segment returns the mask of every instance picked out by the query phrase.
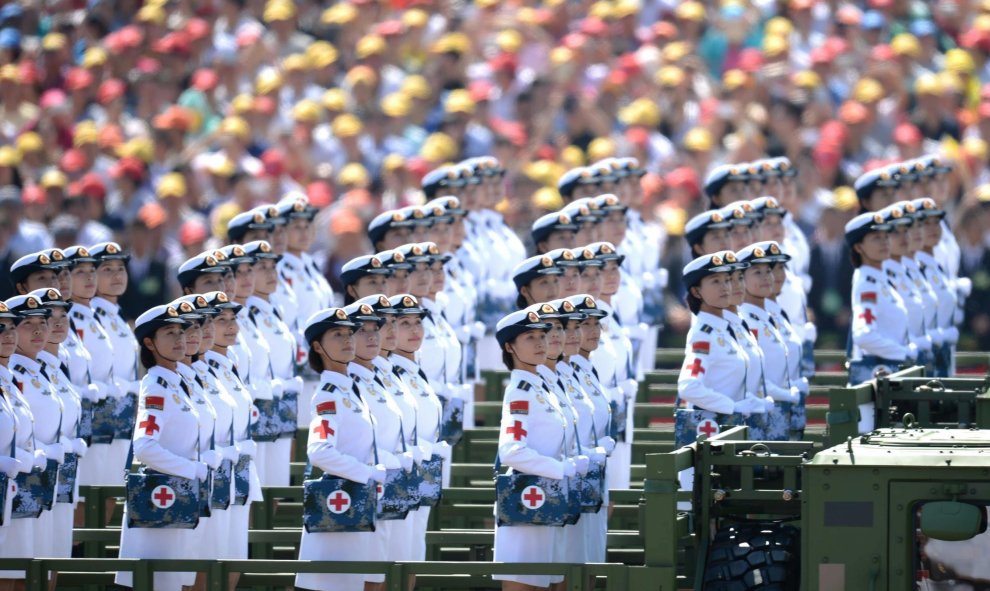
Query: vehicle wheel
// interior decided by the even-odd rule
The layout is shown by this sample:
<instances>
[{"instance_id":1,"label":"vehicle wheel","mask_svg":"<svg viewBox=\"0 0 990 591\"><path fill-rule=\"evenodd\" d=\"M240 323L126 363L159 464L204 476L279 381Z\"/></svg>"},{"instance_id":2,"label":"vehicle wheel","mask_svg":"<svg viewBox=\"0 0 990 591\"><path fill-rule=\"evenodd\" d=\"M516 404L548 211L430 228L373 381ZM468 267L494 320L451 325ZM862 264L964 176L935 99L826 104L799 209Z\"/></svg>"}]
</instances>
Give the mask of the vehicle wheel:
<instances>
[{"instance_id":1,"label":"vehicle wheel","mask_svg":"<svg viewBox=\"0 0 990 591\"><path fill-rule=\"evenodd\" d=\"M715 535L708 553L703 588L707 591L798 591L800 583L799 561L799 549L800 533L797 527L775 523L743 523L723 526Z\"/></svg>"}]
</instances>

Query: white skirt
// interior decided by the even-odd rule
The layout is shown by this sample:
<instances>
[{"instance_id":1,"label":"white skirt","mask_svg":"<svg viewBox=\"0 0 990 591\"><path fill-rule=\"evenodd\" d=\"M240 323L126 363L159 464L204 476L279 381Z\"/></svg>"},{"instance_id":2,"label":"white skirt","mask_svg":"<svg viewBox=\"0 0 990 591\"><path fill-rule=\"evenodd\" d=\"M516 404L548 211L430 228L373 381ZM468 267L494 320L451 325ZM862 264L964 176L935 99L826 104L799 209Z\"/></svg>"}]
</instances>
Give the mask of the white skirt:
<instances>
[{"instance_id":1,"label":"white skirt","mask_svg":"<svg viewBox=\"0 0 990 591\"><path fill-rule=\"evenodd\" d=\"M585 563L602 563L606 561L608 508L607 501L597 513L584 513L576 525L579 529L576 534L584 540L585 556L576 562Z\"/></svg>"},{"instance_id":2,"label":"white skirt","mask_svg":"<svg viewBox=\"0 0 990 591\"><path fill-rule=\"evenodd\" d=\"M631 444L624 442L617 442L606 464L606 480L608 489L629 489L631 480L630 476L631 464Z\"/></svg>"},{"instance_id":3,"label":"white skirt","mask_svg":"<svg viewBox=\"0 0 990 591\"><path fill-rule=\"evenodd\" d=\"M34 558L35 533L38 528L38 519L24 518L22 519L12 519L9 526L2 528L7 530L5 539L0 544L0 558ZM24 571L0 571L0 579L23 579L27 576Z\"/></svg>"},{"instance_id":4,"label":"white skirt","mask_svg":"<svg viewBox=\"0 0 990 591\"><path fill-rule=\"evenodd\" d=\"M411 561L424 561L426 558L426 535L432 507L426 506L413 511L408 518L412 520L413 524L409 531L410 537L409 542Z\"/></svg>"},{"instance_id":5,"label":"white skirt","mask_svg":"<svg viewBox=\"0 0 990 591\"><path fill-rule=\"evenodd\" d=\"M342 562L349 561L358 562L382 560L385 552L381 537L376 538L376 532L337 533L310 533L303 529L299 554L299 560ZM294 586L321 591L363 591L365 581L369 581L376 575L352 574L299 573L296 578ZM384 575L378 575L379 581L384 581Z\"/></svg>"},{"instance_id":6,"label":"white skirt","mask_svg":"<svg viewBox=\"0 0 990 591\"><path fill-rule=\"evenodd\" d=\"M53 518L53 541L52 556L63 558L70 558L72 550L72 537L76 504L74 503L55 503L52 510Z\"/></svg>"},{"instance_id":7,"label":"white skirt","mask_svg":"<svg viewBox=\"0 0 990 591\"><path fill-rule=\"evenodd\" d=\"M243 505L232 505L227 511L229 519L229 527L225 533L228 541L227 548L228 555L222 557L229 559L248 559L248 534L250 510L250 503Z\"/></svg>"},{"instance_id":8,"label":"white skirt","mask_svg":"<svg viewBox=\"0 0 990 591\"><path fill-rule=\"evenodd\" d=\"M126 458L131 444L129 439L116 439L109 444L94 444L89 447L85 456L79 459L79 471L78 484L94 486L116 486L123 482Z\"/></svg>"},{"instance_id":9,"label":"white skirt","mask_svg":"<svg viewBox=\"0 0 990 591\"><path fill-rule=\"evenodd\" d=\"M501 526L496 524L494 542L494 561L505 563L554 563L554 547L558 539L560 527L531 525ZM508 575L493 575L493 580L512 581L537 587L548 587L563 580L563 575Z\"/></svg>"},{"instance_id":10,"label":"white skirt","mask_svg":"<svg viewBox=\"0 0 990 591\"><path fill-rule=\"evenodd\" d=\"M194 530L178 529L130 528L126 518L121 530L119 558L174 559L185 559L192 558L200 552ZM182 586L191 585L195 582L195 572L155 572L153 582L155 591L182 591ZM121 571L116 574L115 583L127 587L133 587L133 577L131 571ZM124 511L126 516L126 505Z\"/></svg>"},{"instance_id":11,"label":"white skirt","mask_svg":"<svg viewBox=\"0 0 990 591\"><path fill-rule=\"evenodd\" d=\"M258 468L261 487L284 486L289 486L290 466L290 455L292 439L285 438L270 442L258 442L255 463Z\"/></svg>"}]
</instances>

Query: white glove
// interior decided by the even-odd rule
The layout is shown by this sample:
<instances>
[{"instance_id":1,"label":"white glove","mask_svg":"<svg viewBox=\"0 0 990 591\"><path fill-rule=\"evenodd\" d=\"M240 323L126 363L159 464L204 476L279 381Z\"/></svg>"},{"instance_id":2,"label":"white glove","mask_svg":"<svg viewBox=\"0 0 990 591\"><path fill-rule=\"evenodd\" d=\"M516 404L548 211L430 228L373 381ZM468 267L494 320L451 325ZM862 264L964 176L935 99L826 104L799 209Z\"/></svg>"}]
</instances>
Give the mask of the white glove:
<instances>
[{"instance_id":1,"label":"white glove","mask_svg":"<svg viewBox=\"0 0 990 591\"><path fill-rule=\"evenodd\" d=\"M572 457L568 459L568 462L572 462L575 467L575 472L579 475L583 476L587 474L588 469L590 462L589 456L584 455L578 455Z\"/></svg>"},{"instance_id":2,"label":"white glove","mask_svg":"<svg viewBox=\"0 0 990 591\"><path fill-rule=\"evenodd\" d=\"M118 378L113 379L114 390L112 395L116 398L120 398L129 393L137 393L139 390L139 382L131 381Z\"/></svg>"},{"instance_id":3,"label":"white glove","mask_svg":"<svg viewBox=\"0 0 990 591\"><path fill-rule=\"evenodd\" d=\"M424 459L424 454L421 448L415 445L408 447L409 451L407 453L413 454L412 455L413 460L417 465L421 465Z\"/></svg>"},{"instance_id":4,"label":"white glove","mask_svg":"<svg viewBox=\"0 0 990 591\"><path fill-rule=\"evenodd\" d=\"M444 461L449 462L452 457L452 448L447 441L442 441L435 444L433 448L434 453L438 453Z\"/></svg>"},{"instance_id":5,"label":"white glove","mask_svg":"<svg viewBox=\"0 0 990 591\"><path fill-rule=\"evenodd\" d=\"M195 476L198 481L206 481L208 477L209 473L209 466L202 462L194 462L196 471L196 475Z\"/></svg>"},{"instance_id":6,"label":"white glove","mask_svg":"<svg viewBox=\"0 0 990 591\"><path fill-rule=\"evenodd\" d=\"M638 390L638 383L633 379L626 379L621 382L619 386L621 391L627 400L631 400L635 398L637 394Z\"/></svg>"},{"instance_id":7,"label":"white glove","mask_svg":"<svg viewBox=\"0 0 990 591\"><path fill-rule=\"evenodd\" d=\"M788 389L781 389L775 392L778 398L774 399L782 402L795 403L800 401L800 388L796 386L792 386Z\"/></svg>"},{"instance_id":8,"label":"white glove","mask_svg":"<svg viewBox=\"0 0 990 591\"><path fill-rule=\"evenodd\" d=\"M908 361L913 362L917 359L918 355L918 346L912 342L907 345L907 350L905 354Z\"/></svg>"},{"instance_id":9,"label":"white glove","mask_svg":"<svg viewBox=\"0 0 990 591\"><path fill-rule=\"evenodd\" d=\"M479 340L484 338L486 329L485 325L483 323L476 321L471 326L471 335L474 339Z\"/></svg>"},{"instance_id":10,"label":"white glove","mask_svg":"<svg viewBox=\"0 0 990 591\"><path fill-rule=\"evenodd\" d=\"M0 456L0 473L5 473L8 478L15 478L19 471L21 463L13 457L7 456Z\"/></svg>"},{"instance_id":11,"label":"white glove","mask_svg":"<svg viewBox=\"0 0 990 591\"><path fill-rule=\"evenodd\" d=\"M607 455L603 447L597 447L592 449L586 449L586 454L592 464L600 465L604 463L606 459Z\"/></svg>"},{"instance_id":12,"label":"white glove","mask_svg":"<svg viewBox=\"0 0 990 591\"><path fill-rule=\"evenodd\" d=\"M610 455L614 449L616 444L615 440L609 436L603 436L598 439L598 445L606 450L606 454Z\"/></svg>"},{"instance_id":13,"label":"white glove","mask_svg":"<svg viewBox=\"0 0 990 591\"><path fill-rule=\"evenodd\" d=\"M808 394L810 390L810 385L806 377L801 377L797 382L797 387L799 391L803 394Z\"/></svg>"},{"instance_id":14,"label":"white glove","mask_svg":"<svg viewBox=\"0 0 990 591\"><path fill-rule=\"evenodd\" d=\"M380 451L379 454L381 462L381 465L384 465L386 469L399 469L403 467L397 456L393 454Z\"/></svg>"},{"instance_id":15,"label":"white glove","mask_svg":"<svg viewBox=\"0 0 990 591\"><path fill-rule=\"evenodd\" d=\"M764 412L769 413L774 409L775 401L771 396L767 396L761 400L764 406Z\"/></svg>"},{"instance_id":16,"label":"white glove","mask_svg":"<svg viewBox=\"0 0 990 591\"><path fill-rule=\"evenodd\" d=\"M455 328L455 334L458 341L461 345L467 344L470 339L471 335L472 327L471 325L463 325Z\"/></svg>"},{"instance_id":17,"label":"white glove","mask_svg":"<svg viewBox=\"0 0 990 591\"><path fill-rule=\"evenodd\" d=\"M60 442L56 442L45 446L44 452L48 459L54 460L59 464L64 463L66 451L66 447Z\"/></svg>"},{"instance_id":18,"label":"white glove","mask_svg":"<svg viewBox=\"0 0 990 591\"><path fill-rule=\"evenodd\" d=\"M247 440L236 442L235 446L240 454L253 458L256 454L257 448L256 442L248 438Z\"/></svg>"},{"instance_id":19,"label":"white glove","mask_svg":"<svg viewBox=\"0 0 990 591\"><path fill-rule=\"evenodd\" d=\"M371 479L375 481L380 483L384 483L386 476L386 467L382 464L376 464L372 469Z\"/></svg>"},{"instance_id":20,"label":"white glove","mask_svg":"<svg viewBox=\"0 0 990 591\"><path fill-rule=\"evenodd\" d=\"M271 383L272 394L273 398L281 397L284 391L284 385L281 379L274 378Z\"/></svg>"},{"instance_id":21,"label":"white glove","mask_svg":"<svg viewBox=\"0 0 990 591\"><path fill-rule=\"evenodd\" d=\"M204 463L209 467L214 470L218 468L222 460L221 454L214 450L208 450L200 453L200 461Z\"/></svg>"},{"instance_id":22,"label":"white glove","mask_svg":"<svg viewBox=\"0 0 990 591\"><path fill-rule=\"evenodd\" d=\"M733 408L733 413L750 414L758 414L765 413L766 409L763 402L754 396L748 394L745 398L734 403Z\"/></svg>"},{"instance_id":23,"label":"white glove","mask_svg":"<svg viewBox=\"0 0 990 591\"><path fill-rule=\"evenodd\" d=\"M955 281L956 289L957 293L963 299L967 298L971 294L972 288L972 282L970 278L964 277L958 277Z\"/></svg>"},{"instance_id":24,"label":"white glove","mask_svg":"<svg viewBox=\"0 0 990 591\"><path fill-rule=\"evenodd\" d=\"M302 394L304 388L304 384L303 380L301 376L297 376L293 378L287 386L288 391L293 391L298 394Z\"/></svg>"},{"instance_id":25,"label":"white glove","mask_svg":"<svg viewBox=\"0 0 990 591\"><path fill-rule=\"evenodd\" d=\"M95 402L106 399L107 395L106 387L101 383L93 383L88 385L86 391L88 399Z\"/></svg>"},{"instance_id":26,"label":"white glove","mask_svg":"<svg viewBox=\"0 0 990 591\"><path fill-rule=\"evenodd\" d=\"M575 462L572 458L568 458L562 462L563 470L563 474L565 478L571 478L575 476L577 469Z\"/></svg>"},{"instance_id":27,"label":"white glove","mask_svg":"<svg viewBox=\"0 0 990 591\"><path fill-rule=\"evenodd\" d=\"M47 466L47 457L46 452L40 449L34 450L32 467L36 468L43 469Z\"/></svg>"},{"instance_id":28,"label":"white glove","mask_svg":"<svg viewBox=\"0 0 990 591\"><path fill-rule=\"evenodd\" d=\"M817 328L814 323L809 321L805 323L804 328L804 340L813 343L817 342Z\"/></svg>"},{"instance_id":29,"label":"white glove","mask_svg":"<svg viewBox=\"0 0 990 591\"><path fill-rule=\"evenodd\" d=\"M403 471L407 472L411 471L414 463L414 459L413 452L409 451L395 455Z\"/></svg>"},{"instance_id":30,"label":"white glove","mask_svg":"<svg viewBox=\"0 0 990 591\"><path fill-rule=\"evenodd\" d=\"M235 445L223 447L218 448L223 460L228 460L235 464L238 460L239 456L239 452L235 443Z\"/></svg>"},{"instance_id":31,"label":"white glove","mask_svg":"<svg viewBox=\"0 0 990 591\"><path fill-rule=\"evenodd\" d=\"M85 441L81 438L77 438L72 440L72 450L75 454L81 458L85 456L88 450L88 446Z\"/></svg>"}]
</instances>

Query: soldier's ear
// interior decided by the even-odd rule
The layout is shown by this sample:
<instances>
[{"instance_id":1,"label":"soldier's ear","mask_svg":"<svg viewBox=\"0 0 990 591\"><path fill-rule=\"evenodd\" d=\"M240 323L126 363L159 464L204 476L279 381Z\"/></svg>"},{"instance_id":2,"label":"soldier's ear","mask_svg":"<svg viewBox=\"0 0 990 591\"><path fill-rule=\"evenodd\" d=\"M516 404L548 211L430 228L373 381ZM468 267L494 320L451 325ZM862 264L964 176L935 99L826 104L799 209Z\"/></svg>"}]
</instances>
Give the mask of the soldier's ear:
<instances>
[{"instance_id":1,"label":"soldier's ear","mask_svg":"<svg viewBox=\"0 0 990 591\"><path fill-rule=\"evenodd\" d=\"M16 290L18 293L18 295L25 295L29 293L26 288L25 284L20 282L18 282L15 286Z\"/></svg>"},{"instance_id":2,"label":"soldier's ear","mask_svg":"<svg viewBox=\"0 0 990 591\"><path fill-rule=\"evenodd\" d=\"M701 296L699 288L697 286L693 286L689 288L689 293L694 297L700 300L702 299Z\"/></svg>"}]
</instances>

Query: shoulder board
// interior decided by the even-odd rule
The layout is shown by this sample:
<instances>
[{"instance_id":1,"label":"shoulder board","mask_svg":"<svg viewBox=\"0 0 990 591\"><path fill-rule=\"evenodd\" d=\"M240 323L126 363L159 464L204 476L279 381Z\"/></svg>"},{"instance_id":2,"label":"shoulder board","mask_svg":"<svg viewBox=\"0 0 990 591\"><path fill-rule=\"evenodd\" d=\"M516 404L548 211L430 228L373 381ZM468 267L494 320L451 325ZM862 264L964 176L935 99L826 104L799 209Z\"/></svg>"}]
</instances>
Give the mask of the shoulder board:
<instances>
[{"instance_id":1,"label":"shoulder board","mask_svg":"<svg viewBox=\"0 0 990 591\"><path fill-rule=\"evenodd\" d=\"M705 324L701 326L700 330L705 333L712 333L714 329L709 325Z\"/></svg>"},{"instance_id":2,"label":"shoulder board","mask_svg":"<svg viewBox=\"0 0 990 591\"><path fill-rule=\"evenodd\" d=\"M208 359L207 362L210 367L216 368L220 368L220 364L217 360L213 359Z\"/></svg>"},{"instance_id":3,"label":"shoulder board","mask_svg":"<svg viewBox=\"0 0 990 591\"><path fill-rule=\"evenodd\" d=\"M72 317L75 318L80 319L84 319L84 315L81 312L77 311L73 311L72 313Z\"/></svg>"},{"instance_id":4,"label":"shoulder board","mask_svg":"<svg viewBox=\"0 0 990 591\"><path fill-rule=\"evenodd\" d=\"M26 373L27 371L25 367L19 364L18 364L13 367L13 371L19 373Z\"/></svg>"},{"instance_id":5,"label":"shoulder board","mask_svg":"<svg viewBox=\"0 0 990 591\"><path fill-rule=\"evenodd\" d=\"M887 276L890 277L894 277L895 275L895 273L889 269L887 269L886 272Z\"/></svg>"},{"instance_id":6,"label":"shoulder board","mask_svg":"<svg viewBox=\"0 0 990 591\"><path fill-rule=\"evenodd\" d=\"M253 305L249 307L249 312L252 316L253 315L260 313L260 309L256 306Z\"/></svg>"},{"instance_id":7,"label":"shoulder board","mask_svg":"<svg viewBox=\"0 0 990 591\"><path fill-rule=\"evenodd\" d=\"M524 391L528 391L532 389L532 384L526 381L521 381L520 383L516 385L516 389L518 389Z\"/></svg>"},{"instance_id":8,"label":"shoulder board","mask_svg":"<svg viewBox=\"0 0 990 591\"><path fill-rule=\"evenodd\" d=\"M751 312L750 311L749 316L754 320L759 320L759 318L755 313Z\"/></svg>"},{"instance_id":9,"label":"shoulder board","mask_svg":"<svg viewBox=\"0 0 990 591\"><path fill-rule=\"evenodd\" d=\"M876 283L876 278L871 276L867 276L866 279L867 282L872 283Z\"/></svg>"},{"instance_id":10,"label":"shoulder board","mask_svg":"<svg viewBox=\"0 0 990 591\"><path fill-rule=\"evenodd\" d=\"M332 383L328 382L323 386L321 390L326 392L330 392L338 389L337 386Z\"/></svg>"},{"instance_id":11,"label":"shoulder board","mask_svg":"<svg viewBox=\"0 0 990 591\"><path fill-rule=\"evenodd\" d=\"M157 378L157 384L165 388L166 388L170 387L168 383L164 378L161 377Z\"/></svg>"}]
</instances>

